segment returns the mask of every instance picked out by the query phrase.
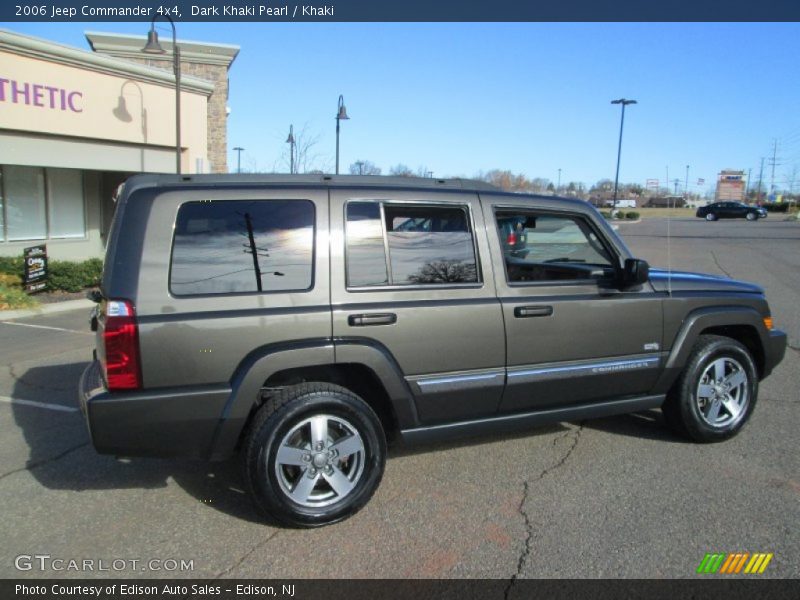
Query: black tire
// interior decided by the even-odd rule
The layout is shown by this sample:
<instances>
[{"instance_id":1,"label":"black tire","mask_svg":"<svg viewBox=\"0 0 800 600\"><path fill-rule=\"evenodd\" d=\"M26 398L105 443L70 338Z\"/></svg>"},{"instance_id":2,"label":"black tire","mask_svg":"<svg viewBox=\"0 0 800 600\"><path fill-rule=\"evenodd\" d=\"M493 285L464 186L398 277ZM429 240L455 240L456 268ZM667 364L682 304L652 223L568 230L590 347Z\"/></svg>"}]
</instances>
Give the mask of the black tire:
<instances>
[{"instance_id":1,"label":"black tire","mask_svg":"<svg viewBox=\"0 0 800 600\"><path fill-rule=\"evenodd\" d=\"M715 221L718 219L717 218L716 214L712 213L708 213L705 215L705 219L708 221Z\"/></svg>"},{"instance_id":2,"label":"black tire","mask_svg":"<svg viewBox=\"0 0 800 600\"><path fill-rule=\"evenodd\" d=\"M251 497L258 508L268 515L285 524L300 527L314 527L335 523L353 515L365 505L378 487L384 470L386 455L386 438L379 418L363 400L345 388L328 383L305 383L285 388L269 397L258 411L249 429L243 450L245 478ZM331 452L338 454L336 443L354 439L356 445L361 444L361 450L345 456L331 458ZM325 447L317 451L313 441L315 420L325 422ZM278 452L281 448L291 453L300 452L306 464L278 463ZM330 481L342 482L341 475L347 478L346 485L353 486L341 495ZM306 499L299 502L290 497L291 493L302 493L298 497ZM311 487L307 492L299 487L302 482ZM308 444L303 442L308 433Z\"/></svg>"},{"instance_id":3,"label":"black tire","mask_svg":"<svg viewBox=\"0 0 800 600\"><path fill-rule=\"evenodd\" d=\"M759 217L758 213L750 212L746 214L746 220L751 221L757 221Z\"/></svg>"},{"instance_id":4,"label":"black tire","mask_svg":"<svg viewBox=\"0 0 800 600\"><path fill-rule=\"evenodd\" d=\"M695 345L680 376L670 391L662 409L667 424L678 433L695 441L704 443L723 441L736 435L749 419L756 405L758 389L758 375L752 356L745 346L733 339L715 335L701 335ZM715 379L711 371L721 364L724 377ZM723 392L729 383L739 382L729 390L730 394Z\"/></svg>"}]
</instances>

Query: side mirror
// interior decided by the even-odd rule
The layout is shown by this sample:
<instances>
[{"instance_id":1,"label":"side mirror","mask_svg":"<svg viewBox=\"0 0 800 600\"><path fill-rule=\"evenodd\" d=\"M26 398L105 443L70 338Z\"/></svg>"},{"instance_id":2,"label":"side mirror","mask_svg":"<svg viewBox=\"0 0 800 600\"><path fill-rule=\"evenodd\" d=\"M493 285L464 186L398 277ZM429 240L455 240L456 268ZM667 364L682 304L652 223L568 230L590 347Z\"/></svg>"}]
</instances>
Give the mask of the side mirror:
<instances>
[{"instance_id":1,"label":"side mirror","mask_svg":"<svg viewBox=\"0 0 800 600\"><path fill-rule=\"evenodd\" d=\"M645 261L641 259L632 259L630 258L625 260L622 276L622 285L625 287L640 285L648 281L649 277L649 264Z\"/></svg>"}]
</instances>

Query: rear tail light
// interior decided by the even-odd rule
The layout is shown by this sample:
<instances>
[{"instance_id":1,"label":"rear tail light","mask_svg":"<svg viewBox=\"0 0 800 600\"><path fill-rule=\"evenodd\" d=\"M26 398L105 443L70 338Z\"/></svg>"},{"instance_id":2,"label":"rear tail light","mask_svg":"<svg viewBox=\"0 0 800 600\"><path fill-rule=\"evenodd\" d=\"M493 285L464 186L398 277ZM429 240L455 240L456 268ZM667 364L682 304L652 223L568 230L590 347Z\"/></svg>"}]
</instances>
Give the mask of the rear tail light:
<instances>
[{"instance_id":1,"label":"rear tail light","mask_svg":"<svg viewBox=\"0 0 800 600\"><path fill-rule=\"evenodd\" d=\"M507 244L510 245L514 245L516 244L518 240L516 232L512 232L508 234L507 240Z\"/></svg>"},{"instance_id":2,"label":"rear tail light","mask_svg":"<svg viewBox=\"0 0 800 600\"><path fill-rule=\"evenodd\" d=\"M105 363L106 379L109 391L132 390L140 389L142 380L138 336L138 327L132 302L125 300L111 300L106 303L105 312L105 326L103 334L103 338L105 349Z\"/></svg>"}]
</instances>

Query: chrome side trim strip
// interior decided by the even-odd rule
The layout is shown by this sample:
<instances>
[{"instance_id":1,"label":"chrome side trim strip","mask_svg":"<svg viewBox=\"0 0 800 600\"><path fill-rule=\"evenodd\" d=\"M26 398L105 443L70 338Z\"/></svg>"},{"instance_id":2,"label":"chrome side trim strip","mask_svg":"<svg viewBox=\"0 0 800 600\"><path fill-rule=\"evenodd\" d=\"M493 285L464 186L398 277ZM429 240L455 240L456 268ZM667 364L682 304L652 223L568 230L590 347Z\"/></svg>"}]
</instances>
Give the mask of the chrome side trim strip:
<instances>
[{"instance_id":1,"label":"chrome side trim strip","mask_svg":"<svg viewBox=\"0 0 800 600\"><path fill-rule=\"evenodd\" d=\"M584 363L562 366L536 368L508 369L509 384L526 382L541 381L562 378L566 376L587 376L657 367L661 361L661 357L648 357Z\"/></svg>"},{"instance_id":2,"label":"chrome side trim strip","mask_svg":"<svg viewBox=\"0 0 800 600\"><path fill-rule=\"evenodd\" d=\"M408 382L414 386L422 394L434 394L444 392L452 392L503 385L505 377L505 369L498 369L490 371L481 371L460 375L435 376L431 377L408 378Z\"/></svg>"}]
</instances>

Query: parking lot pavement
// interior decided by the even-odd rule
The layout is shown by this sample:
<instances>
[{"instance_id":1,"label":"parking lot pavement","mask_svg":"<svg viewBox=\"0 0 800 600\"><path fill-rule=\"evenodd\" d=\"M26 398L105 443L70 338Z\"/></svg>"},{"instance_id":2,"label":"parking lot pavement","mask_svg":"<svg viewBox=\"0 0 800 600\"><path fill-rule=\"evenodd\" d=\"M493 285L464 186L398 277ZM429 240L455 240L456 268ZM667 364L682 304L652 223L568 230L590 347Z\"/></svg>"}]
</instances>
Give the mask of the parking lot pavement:
<instances>
[{"instance_id":1,"label":"parking lot pavement","mask_svg":"<svg viewBox=\"0 0 800 600\"><path fill-rule=\"evenodd\" d=\"M773 552L768 576L799 577L800 467L798 444L800 389L800 323L795 302L800 285L800 226L776 221L711 223L677 219L670 223L672 268L728 274L766 286L777 324L788 331L793 347L775 373L761 384L759 405L750 424L734 439L722 444L695 445L676 438L665 429L658 411L578 423L564 423L513 436L496 436L414 450L394 448L377 495L358 515L340 524L311 531L285 529L262 522L244 495L236 461L217 464L173 460L119 459L94 453L75 400L77 377L90 358L93 342L85 310L0 323L0 494L4 518L0 520L0 577L126 576L267 577L480 577L508 579L512 597L515 577L692 577L705 552ZM141 570L128 565L120 572L16 571L15 556L38 553L66 559L193 560L192 571ZM666 265L664 221L656 219L619 227L634 253L657 265Z\"/></svg>"}]
</instances>

